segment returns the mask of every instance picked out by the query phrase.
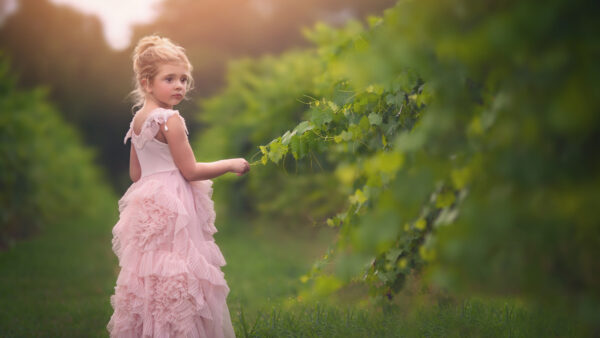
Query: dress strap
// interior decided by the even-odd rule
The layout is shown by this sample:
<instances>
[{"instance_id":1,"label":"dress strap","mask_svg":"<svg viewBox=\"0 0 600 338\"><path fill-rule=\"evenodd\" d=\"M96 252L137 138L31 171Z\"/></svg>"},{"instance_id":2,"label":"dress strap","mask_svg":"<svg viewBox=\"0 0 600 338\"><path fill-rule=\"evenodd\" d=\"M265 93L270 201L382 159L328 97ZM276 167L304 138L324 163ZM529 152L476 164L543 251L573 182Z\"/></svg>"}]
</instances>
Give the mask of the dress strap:
<instances>
[{"instance_id":1,"label":"dress strap","mask_svg":"<svg viewBox=\"0 0 600 338\"><path fill-rule=\"evenodd\" d=\"M130 137L137 147L143 147L146 142L154 138L159 129L161 124L165 124L171 116L176 115L182 120L186 135L189 135L185 120L179 113L177 110L161 108L157 108L149 113L141 128L139 136L133 130L133 118L130 124L129 129L126 134L124 140L124 145ZM166 132L168 129L166 124L164 127Z\"/></svg>"},{"instance_id":2,"label":"dress strap","mask_svg":"<svg viewBox=\"0 0 600 338\"><path fill-rule=\"evenodd\" d=\"M153 124L153 122L159 124L165 124L171 116L176 115L182 120L186 134L189 135L189 133L186 125L185 120L180 114L178 110L167 109L163 108L158 108L150 114L152 115L148 117L146 123L150 123L151 127ZM165 130L169 130L168 129L165 125Z\"/></svg>"}]
</instances>

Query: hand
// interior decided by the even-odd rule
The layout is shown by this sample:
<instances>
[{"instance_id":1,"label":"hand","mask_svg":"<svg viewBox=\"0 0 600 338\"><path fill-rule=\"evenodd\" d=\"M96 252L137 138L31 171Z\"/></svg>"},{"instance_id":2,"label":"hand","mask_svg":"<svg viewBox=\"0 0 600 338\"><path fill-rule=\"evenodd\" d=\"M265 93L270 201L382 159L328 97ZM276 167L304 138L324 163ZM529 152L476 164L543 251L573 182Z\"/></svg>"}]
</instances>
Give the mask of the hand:
<instances>
[{"instance_id":1,"label":"hand","mask_svg":"<svg viewBox=\"0 0 600 338\"><path fill-rule=\"evenodd\" d=\"M248 162L244 159L242 158L234 158L236 159L231 159L232 164L231 165L231 171L237 174L237 176L240 176L244 174L250 170L250 166Z\"/></svg>"}]
</instances>

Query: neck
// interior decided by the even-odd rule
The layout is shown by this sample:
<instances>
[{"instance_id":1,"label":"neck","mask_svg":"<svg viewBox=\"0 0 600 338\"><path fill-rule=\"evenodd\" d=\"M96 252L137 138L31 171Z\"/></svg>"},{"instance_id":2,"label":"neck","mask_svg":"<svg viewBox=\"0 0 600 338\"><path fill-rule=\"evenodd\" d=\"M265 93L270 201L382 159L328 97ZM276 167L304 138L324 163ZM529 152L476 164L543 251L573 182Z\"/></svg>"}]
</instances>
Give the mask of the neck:
<instances>
[{"instance_id":1,"label":"neck","mask_svg":"<svg viewBox=\"0 0 600 338\"><path fill-rule=\"evenodd\" d=\"M155 98L151 95L146 95L146 97L143 105L140 111L148 111L153 110L157 108L173 109L173 105L166 105L161 103L154 99Z\"/></svg>"}]
</instances>

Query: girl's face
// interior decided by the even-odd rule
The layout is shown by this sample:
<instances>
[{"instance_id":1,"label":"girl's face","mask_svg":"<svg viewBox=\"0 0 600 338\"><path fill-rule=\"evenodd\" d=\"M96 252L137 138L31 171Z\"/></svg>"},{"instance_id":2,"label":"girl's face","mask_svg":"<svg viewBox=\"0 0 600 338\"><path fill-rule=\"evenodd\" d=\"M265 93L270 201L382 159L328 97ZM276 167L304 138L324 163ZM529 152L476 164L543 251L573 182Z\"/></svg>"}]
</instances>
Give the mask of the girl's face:
<instances>
[{"instance_id":1,"label":"girl's face","mask_svg":"<svg viewBox=\"0 0 600 338\"><path fill-rule=\"evenodd\" d=\"M189 73L187 67L182 64L171 63L161 65L155 77L151 80L149 85L146 87L147 97L155 102L159 107L171 109L175 105L181 102L185 96L189 79Z\"/></svg>"}]
</instances>

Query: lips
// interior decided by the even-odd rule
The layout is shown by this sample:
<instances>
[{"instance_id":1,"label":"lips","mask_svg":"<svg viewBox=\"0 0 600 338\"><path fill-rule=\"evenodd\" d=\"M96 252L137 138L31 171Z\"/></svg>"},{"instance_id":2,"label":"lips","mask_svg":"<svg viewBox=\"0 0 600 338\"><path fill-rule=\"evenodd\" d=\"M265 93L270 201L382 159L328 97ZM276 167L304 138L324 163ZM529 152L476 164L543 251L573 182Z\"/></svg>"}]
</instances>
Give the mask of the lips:
<instances>
[{"instance_id":1,"label":"lips","mask_svg":"<svg viewBox=\"0 0 600 338\"><path fill-rule=\"evenodd\" d=\"M176 94L172 96L177 99L182 99L183 97L184 96L180 94Z\"/></svg>"}]
</instances>

